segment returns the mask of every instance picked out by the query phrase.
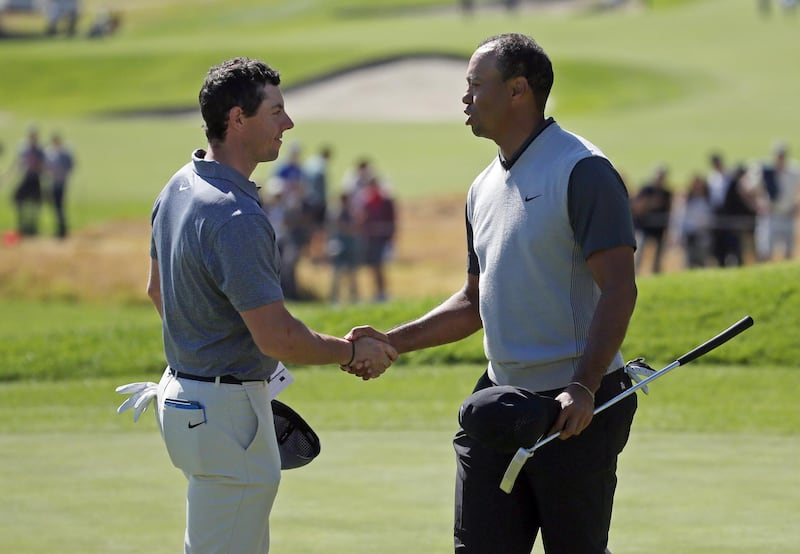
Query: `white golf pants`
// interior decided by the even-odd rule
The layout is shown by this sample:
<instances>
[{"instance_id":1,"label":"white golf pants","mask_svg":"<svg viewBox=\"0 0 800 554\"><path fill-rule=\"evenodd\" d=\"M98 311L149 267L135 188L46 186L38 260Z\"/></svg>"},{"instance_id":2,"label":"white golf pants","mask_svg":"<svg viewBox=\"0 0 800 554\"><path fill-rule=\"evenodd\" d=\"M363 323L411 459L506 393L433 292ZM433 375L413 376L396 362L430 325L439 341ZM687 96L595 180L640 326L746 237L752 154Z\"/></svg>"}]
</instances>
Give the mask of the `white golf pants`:
<instances>
[{"instance_id":1,"label":"white golf pants","mask_svg":"<svg viewBox=\"0 0 800 554\"><path fill-rule=\"evenodd\" d=\"M269 516L279 486L281 466L266 381L247 382L242 384L217 384L174 377L168 368L159 382L157 420L172 463L184 472L188 481L184 554L266 554L269 550Z\"/></svg>"}]
</instances>

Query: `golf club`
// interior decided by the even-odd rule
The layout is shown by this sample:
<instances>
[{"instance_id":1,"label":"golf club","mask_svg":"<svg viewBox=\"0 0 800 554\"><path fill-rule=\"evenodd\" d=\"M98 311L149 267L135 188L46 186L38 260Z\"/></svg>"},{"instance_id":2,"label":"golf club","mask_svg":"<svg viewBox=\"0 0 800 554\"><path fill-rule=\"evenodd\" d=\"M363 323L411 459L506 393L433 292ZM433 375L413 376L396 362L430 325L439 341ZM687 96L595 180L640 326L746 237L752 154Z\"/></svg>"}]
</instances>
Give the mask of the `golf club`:
<instances>
[{"instance_id":1,"label":"golf club","mask_svg":"<svg viewBox=\"0 0 800 554\"><path fill-rule=\"evenodd\" d=\"M754 324L752 317L747 316L706 342L680 357L675 361L629 388L596 408L593 413L595 415L634 393L656 379L662 376L678 366L684 365L702 356L733 338ZM501 481L500 487L505 493L510 493L523 466L536 450L560 436L560 432L556 432L539 441L530 448L520 448L512 458Z\"/></svg>"}]
</instances>

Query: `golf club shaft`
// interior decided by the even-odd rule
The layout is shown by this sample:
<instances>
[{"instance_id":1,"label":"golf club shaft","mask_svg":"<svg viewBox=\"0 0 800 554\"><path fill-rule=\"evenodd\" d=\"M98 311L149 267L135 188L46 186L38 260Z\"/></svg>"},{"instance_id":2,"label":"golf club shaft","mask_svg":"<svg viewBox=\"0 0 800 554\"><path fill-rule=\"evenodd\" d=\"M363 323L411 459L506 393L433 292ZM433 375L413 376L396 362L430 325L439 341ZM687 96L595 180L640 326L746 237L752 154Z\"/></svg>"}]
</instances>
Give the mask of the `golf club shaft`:
<instances>
[{"instance_id":1,"label":"golf club shaft","mask_svg":"<svg viewBox=\"0 0 800 554\"><path fill-rule=\"evenodd\" d=\"M634 393L656 379L662 376L678 366L686 364L702 356L725 343L753 325L753 317L747 316L742 319L724 331L680 357L665 367L639 382L635 385L610 399L594 410L593 415L597 414ZM521 447L516 453L503 478L500 488L505 492L509 493L525 461L532 456L535 450L559 437L561 433L560 431L548 436L527 449Z\"/></svg>"},{"instance_id":2,"label":"golf club shaft","mask_svg":"<svg viewBox=\"0 0 800 554\"><path fill-rule=\"evenodd\" d=\"M753 325L753 317L747 316L716 336L682 356L667 366L649 376L630 388L610 399L594 410L593 415L596 415L611 406L617 403L678 366L684 365L698 358L725 343ZM557 432L539 441L531 448L531 452L558 437L561 432Z\"/></svg>"},{"instance_id":3,"label":"golf club shaft","mask_svg":"<svg viewBox=\"0 0 800 554\"><path fill-rule=\"evenodd\" d=\"M662 369L654 373L645 379L595 408L592 415L596 415L609 407L634 393L645 386L650 382L661 376L671 370L680 365L679 361L675 361ZM561 432L558 431L542 439L527 450L531 454L536 450L560 436Z\"/></svg>"},{"instance_id":4,"label":"golf club shaft","mask_svg":"<svg viewBox=\"0 0 800 554\"><path fill-rule=\"evenodd\" d=\"M596 414L615 404L678 366L684 365L702 356L725 343L753 325L753 319L749 315L742 319L727 329L706 342L680 357L662 369L644 379L625 391L614 397L595 409L594 414Z\"/></svg>"}]
</instances>

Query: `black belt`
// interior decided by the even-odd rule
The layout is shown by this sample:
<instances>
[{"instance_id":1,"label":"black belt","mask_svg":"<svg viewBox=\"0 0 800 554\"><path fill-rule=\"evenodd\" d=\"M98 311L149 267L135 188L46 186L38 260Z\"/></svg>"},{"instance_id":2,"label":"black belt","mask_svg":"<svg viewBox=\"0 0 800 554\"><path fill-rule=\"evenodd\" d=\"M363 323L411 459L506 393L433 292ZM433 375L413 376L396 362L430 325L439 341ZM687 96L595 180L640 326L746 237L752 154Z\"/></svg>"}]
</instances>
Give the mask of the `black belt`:
<instances>
[{"instance_id":1,"label":"black belt","mask_svg":"<svg viewBox=\"0 0 800 554\"><path fill-rule=\"evenodd\" d=\"M179 372L171 368L170 370L174 377L184 379L205 382L217 382L218 378L220 383L227 384L236 384L240 385L246 382L260 381L264 381L267 379L239 379L231 375L225 375L217 377L201 376Z\"/></svg>"}]
</instances>

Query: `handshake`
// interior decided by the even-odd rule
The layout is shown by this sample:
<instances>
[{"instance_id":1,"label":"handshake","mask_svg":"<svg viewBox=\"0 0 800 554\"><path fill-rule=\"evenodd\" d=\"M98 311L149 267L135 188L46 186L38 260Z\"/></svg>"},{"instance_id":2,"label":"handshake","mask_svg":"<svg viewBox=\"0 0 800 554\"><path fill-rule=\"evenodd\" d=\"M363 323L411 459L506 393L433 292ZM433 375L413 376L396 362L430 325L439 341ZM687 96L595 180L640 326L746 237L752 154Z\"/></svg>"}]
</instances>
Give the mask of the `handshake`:
<instances>
[{"instance_id":1,"label":"handshake","mask_svg":"<svg viewBox=\"0 0 800 554\"><path fill-rule=\"evenodd\" d=\"M391 344L387 335L369 326L359 326L352 329L344 338L353 344L353 353L352 360L347 364L339 365L342 370L364 380L375 379L382 375L386 370L398 357L398 352Z\"/></svg>"}]
</instances>

